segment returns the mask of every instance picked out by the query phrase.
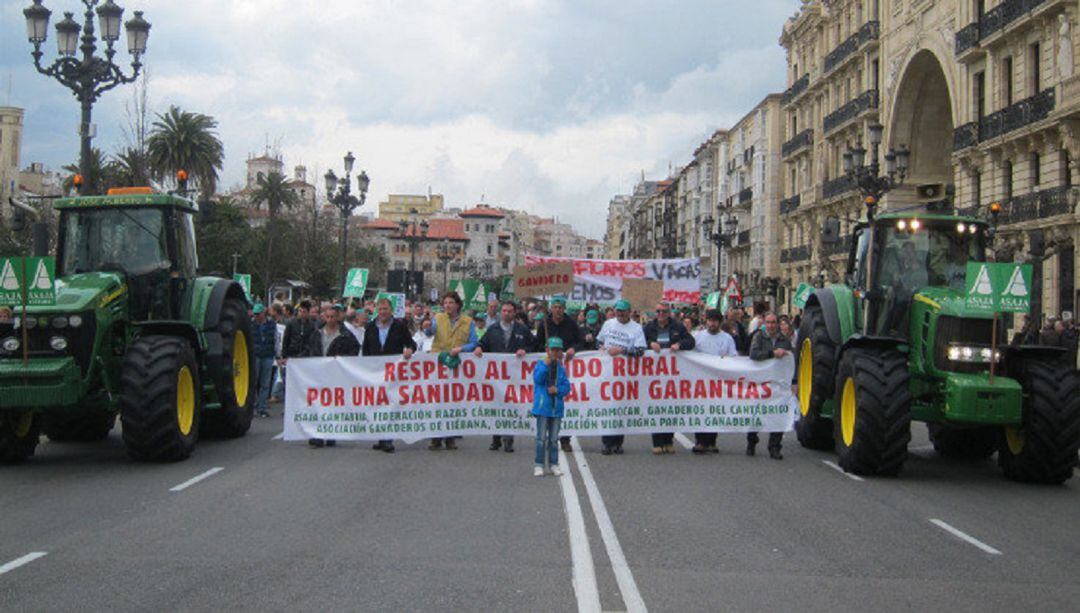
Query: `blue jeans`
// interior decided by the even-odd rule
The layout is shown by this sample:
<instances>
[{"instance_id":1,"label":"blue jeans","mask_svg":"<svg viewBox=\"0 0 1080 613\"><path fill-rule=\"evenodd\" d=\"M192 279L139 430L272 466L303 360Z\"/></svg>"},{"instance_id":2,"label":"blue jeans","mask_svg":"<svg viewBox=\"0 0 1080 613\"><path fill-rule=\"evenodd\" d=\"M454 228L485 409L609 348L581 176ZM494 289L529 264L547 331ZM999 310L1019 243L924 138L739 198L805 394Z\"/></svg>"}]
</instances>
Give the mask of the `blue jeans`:
<instances>
[{"instance_id":1,"label":"blue jeans","mask_svg":"<svg viewBox=\"0 0 1080 613\"><path fill-rule=\"evenodd\" d=\"M545 466L545 448L547 451L547 465L554 466L558 465L558 455L559 449L558 442L561 423L561 418L536 416L537 428L535 442L535 465L541 467Z\"/></svg>"},{"instance_id":2,"label":"blue jeans","mask_svg":"<svg viewBox=\"0 0 1080 613\"><path fill-rule=\"evenodd\" d=\"M268 400L270 395L271 387L273 381L272 377L274 368L274 357L255 357L256 398L255 407L256 411L266 411L268 407Z\"/></svg>"}]
</instances>

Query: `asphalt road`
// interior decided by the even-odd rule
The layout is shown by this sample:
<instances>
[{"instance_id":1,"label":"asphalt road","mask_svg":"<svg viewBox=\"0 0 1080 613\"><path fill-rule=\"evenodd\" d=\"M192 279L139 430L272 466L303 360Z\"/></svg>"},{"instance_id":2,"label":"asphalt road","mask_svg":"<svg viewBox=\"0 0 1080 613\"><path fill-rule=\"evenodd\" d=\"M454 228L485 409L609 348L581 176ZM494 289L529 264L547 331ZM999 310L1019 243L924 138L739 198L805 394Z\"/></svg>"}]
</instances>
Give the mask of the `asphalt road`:
<instances>
[{"instance_id":1,"label":"asphalt road","mask_svg":"<svg viewBox=\"0 0 1080 613\"><path fill-rule=\"evenodd\" d=\"M653 457L646 437L628 437L624 456L600 456L598 440L580 440L582 451L563 459L568 476L532 478L532 440L519 438L517 453L490 452L483 438L466 438L455 453L399 444L395 455L371 451L369 443L341 443L335 448L318 450L273 439L281 431L279 404L272 419L257 420L249 435L237 441L202 441L190 461L166 466L129 462L116 431L102 444L43 444L34 459L24 465L0 467L0 610L282 610L286 609L615 610L1076 610L1080 605L1080 476L1060 487L1025 486L1004 480L993 462L962 463L939 458L928 446L923 425L915 425L911 457L901 478L856 480L827 465L832 455L800 449L789 433L783 462L743 455L742 436L721 436L719 455L695 457L680 445L675 456Z\"/></svg>"}]
</instances>

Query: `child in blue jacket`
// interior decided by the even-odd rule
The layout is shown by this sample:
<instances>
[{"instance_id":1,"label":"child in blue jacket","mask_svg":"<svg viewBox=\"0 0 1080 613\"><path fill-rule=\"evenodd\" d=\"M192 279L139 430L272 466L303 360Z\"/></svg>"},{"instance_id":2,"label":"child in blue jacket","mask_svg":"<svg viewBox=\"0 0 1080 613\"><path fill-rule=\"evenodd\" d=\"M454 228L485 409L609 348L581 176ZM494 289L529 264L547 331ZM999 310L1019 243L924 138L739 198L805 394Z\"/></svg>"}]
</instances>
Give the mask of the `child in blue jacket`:
<instances>
[{"instance_id":1,"label":"child in blue jacket","mask_svg":"<svg viewBox=\"0 0 1080 613\"><path fill-rule=\"evenodd\" d=\"M565 368L562 363L564 345L559 337L550 337L547 344L547 355L537 366L534 371L534 395L532 415L537 418L534 476L543 476L545 464L549 465L552 476L559 476L563 474L558 463L559 447L558 443L561 420L564 415L564 398L569 394L571 387Z\"/></svg>"}]
</instances>

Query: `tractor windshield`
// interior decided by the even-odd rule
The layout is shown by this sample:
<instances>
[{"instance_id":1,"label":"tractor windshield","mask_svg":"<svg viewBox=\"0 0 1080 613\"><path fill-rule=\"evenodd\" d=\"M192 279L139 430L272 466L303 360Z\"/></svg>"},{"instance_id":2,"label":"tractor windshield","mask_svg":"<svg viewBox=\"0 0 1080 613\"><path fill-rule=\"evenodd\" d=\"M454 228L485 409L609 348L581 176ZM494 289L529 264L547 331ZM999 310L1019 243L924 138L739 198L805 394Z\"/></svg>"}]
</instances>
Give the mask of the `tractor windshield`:
<instances>
[{"instance_id":1,"label":"tractor windshield","mask_svg":"<svg viewBox=\"0 0 1080 613\"><path fill-rule=\"evenodd\" d=\"M879 286L913 291L928 286L948 287L960 291L965 289L966 264L970 261L983 261L985 257L982 226L949 220L903 219L891 224L883 230Z\"/></svg>"},{"instance_id":2,"label":"tractor windshield","mask_svg":"<svg viewBox=\"0 0 1080 613\"><path fill-rule=\"evenodd\" d=\"M105 270L118 270L135 275L143 274L157 270L167 270L170 265L163 219L164 211L160 208L124 208L116 207L65 211L61 220L62 250L60 275Z\"/></svg>"}]
</instances>

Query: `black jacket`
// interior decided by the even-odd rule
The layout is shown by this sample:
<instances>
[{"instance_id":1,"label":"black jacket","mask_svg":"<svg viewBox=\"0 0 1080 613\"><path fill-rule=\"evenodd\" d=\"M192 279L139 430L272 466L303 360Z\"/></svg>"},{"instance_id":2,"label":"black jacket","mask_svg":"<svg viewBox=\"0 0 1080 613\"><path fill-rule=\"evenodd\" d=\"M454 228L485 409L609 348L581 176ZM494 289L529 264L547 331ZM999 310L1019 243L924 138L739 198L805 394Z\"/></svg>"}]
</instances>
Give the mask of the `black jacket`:
<instances>
[{"instance_id":1,"label":"black jacket","mask_svg":"<svg viewBox=\"0 0 1080 613\"><path fill-rule=\"evenodd\" d=\"M302 357L306 355L308 346L308 341L313 331L318 330L318 319L301 319L297 317L290 320L287 324L283 335L282 346L282 356L286 358L295 357Z\"/></svg>"},{"instance_id":2,"label":"black jacket","mask_svg":"<svg viewBox=\"0 0 1080 613\"><path fill-rule=\"evenodd\" d=\"M788 351L792 351L792 346L790 340L782 334L778 333L775 339L770 338L763 327L754 333L749 356L751 360L760 361L774 358L773 351L776 349L784 349Z\"/></svg>"},{"instance_id":3,"label":"black jacket","mask_svg":"<svg viewBox=\"0 0 1080 613\"><path fill-rule=\"evenodd\" d=\"M324 355L322 351L322 334L321 330L317 330L309 335L307 344L306 357L325 357L348 356L356 356L360 354L360 347L359 343L353 334L346 328L342 325L337 336L332 340L328 350Z\"/></svg>"},{"instance_id":4,"label":"black jacket","mask_svg":"<svg viewBox=\"0 0 1080 613\"><path fill-rule=\"evenodd\" d=\"M393 319L388 330L385 344L380 345L377 320L370 321L365 328L364 339L361 355L368 356L401 355L406 347L416 352L417 346L409 332L407 326L403 320Z\"/></svg>"},{"instance_id":5,"label":"black jacket","mask_svg":"<svg viewBox=\"0 0 1080 613\"><path fill-rule=\"evenodd\" d=\"M536 335L535 347L537 351L546 351L547 337L548 332L551 337L560 338L564 345L564 350L573 349L580 352L583 348L584 338L577 323L571 318L565 315L559 324L555 323L550 314L545 320L541 322Z\"/></svg>"},{"instance_id":6,"label":"black jacket","mask_svg":"<svg viewBox=\"0 0 1080 613\"><path fill-rule=\"evenodd\" d=\"M669 348L671 345L678 344L680 350L692 350L695 346L695 342L693 338L682 324L674 319L670 319L666 328L669 334L669 339L667 343L661 343L662 348ZM647 323L644 327L644 333L648 346L657 341L662 328L658 324L656 319Z\"/></svg>"},{"instance_id":7,"label":"black jacket","mask_svg":"<svg viewBox=\"0 0 1080 613\"><path fill-rule=\"evenodd\" d=\"M502 327L499 323L488 327L479 343L481 350L486 353L516 353L520 348L528 352L533 351L535 347L535 340L530 330L518 321L514 321L511 329L509 346L507 346Z\"/></svg>"}]
</instances>

